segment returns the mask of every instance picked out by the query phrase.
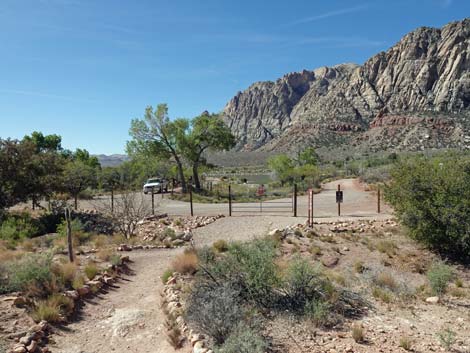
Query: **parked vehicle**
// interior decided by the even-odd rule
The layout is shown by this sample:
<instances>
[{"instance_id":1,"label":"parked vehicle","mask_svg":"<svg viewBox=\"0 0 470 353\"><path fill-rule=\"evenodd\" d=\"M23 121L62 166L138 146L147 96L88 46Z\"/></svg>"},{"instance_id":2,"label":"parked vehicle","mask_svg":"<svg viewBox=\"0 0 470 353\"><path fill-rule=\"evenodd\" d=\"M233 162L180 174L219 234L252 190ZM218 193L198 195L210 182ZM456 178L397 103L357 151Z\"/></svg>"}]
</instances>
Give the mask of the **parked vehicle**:
<instances>
[{"instance_id":1,"label":"parked vehicle","mask_svg":"<svg viewBox=\"0 0 470 353\"><path fill-rule=\"evenodd\" d=\"M168 192L168 180L161 178L149 178L145 184L144 183L143 190L144 194L152 193L152 189L154 193L159 193Z\"/></svg>"}]
</instances>

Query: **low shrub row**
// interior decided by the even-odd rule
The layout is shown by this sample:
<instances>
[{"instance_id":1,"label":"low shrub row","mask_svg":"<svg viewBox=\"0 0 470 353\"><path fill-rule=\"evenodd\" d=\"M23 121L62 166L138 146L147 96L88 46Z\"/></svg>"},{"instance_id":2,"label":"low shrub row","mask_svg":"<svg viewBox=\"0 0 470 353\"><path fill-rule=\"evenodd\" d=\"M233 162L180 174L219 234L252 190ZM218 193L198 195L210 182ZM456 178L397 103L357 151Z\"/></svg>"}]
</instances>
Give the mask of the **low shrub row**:
<instances>
[{"instance_id":1,"label":"low shrub row","mask_svg":"<svg viewBox=\"0 0 470 353\"><path fill-rule=\"evenodd\" d=\"M295 315L309 320L316 325L327 326L338 324L345 317L360 317L367 304L359 295L341 288L334 286L322 270L301 257L295 257L285 265L280 265L277 261L277 253L276 242L270 239L262 239L246 243L219 244L211 248L207 247L197 251L198 269L193 288L187 301L186 310L186 320L201 332L212 338L216 347L215 352L265 352L267 344L260 334L264 314L268 313L281 314L287 310Z\"/></svg>"}]
</instances>

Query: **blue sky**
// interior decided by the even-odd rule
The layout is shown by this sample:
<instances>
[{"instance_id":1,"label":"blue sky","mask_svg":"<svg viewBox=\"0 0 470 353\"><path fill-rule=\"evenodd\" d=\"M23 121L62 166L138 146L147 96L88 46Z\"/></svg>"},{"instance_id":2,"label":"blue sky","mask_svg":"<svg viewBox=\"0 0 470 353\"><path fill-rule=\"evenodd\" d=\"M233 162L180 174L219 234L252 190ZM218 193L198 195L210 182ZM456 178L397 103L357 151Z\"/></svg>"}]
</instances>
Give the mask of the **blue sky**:
<instances>
[{"instance_id":1,"label":"blue sky","mask_svg":"<svg viewBox=\"0 0 470 353\"><path fill-rule=\"evenodd\" d=\"M362 63L371 56L393 45L406 33L420 26L440 26L470 15L470 0L360 0L292 0L288 1L260 0L133 0L0 0L0 137L19 138L35 130L63 135L63 146L73 149L77 147L87 148L92 153L123 153L131 118L142 116L145 106L168 102L171 117L192 117L206 110L219 112L231 97L255 81L276 79L286 73L346 62Z\"/></svg>"}]
</instances>

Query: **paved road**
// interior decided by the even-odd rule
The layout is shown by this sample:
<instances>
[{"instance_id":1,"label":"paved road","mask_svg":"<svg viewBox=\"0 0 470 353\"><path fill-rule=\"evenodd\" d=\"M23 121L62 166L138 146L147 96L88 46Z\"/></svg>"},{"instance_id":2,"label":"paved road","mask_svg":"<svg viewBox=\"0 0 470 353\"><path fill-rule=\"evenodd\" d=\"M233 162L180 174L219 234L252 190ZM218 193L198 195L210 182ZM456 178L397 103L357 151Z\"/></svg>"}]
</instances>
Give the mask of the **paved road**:
<instances>
[{"instance_id":1,"label":"paved road","mask_svg":"<svg viewBox=\"0 0 470 353\"><path fill-rule=\"evenodd\" d=\"M391 216L391 209L382 203L382 212L379 216L377 212L377 196L375 192L365 191L356 179L344 179L324 184L322 192L314 196L314 218L326 219L334 217L338 218L337 204L335 202L335 194L338 183L344 193L344 201L341 207L341 219L368 218L387 218ZM292 217L292 199L288 198L263 202L261 206L260 203L233 203L233 217L242 216L275 215L281 217ZM156 194L155 201L158 212L165 213L172 215L190 215L190 207L188 202L170 200L167 195ZM228 215L228 204L204 204L194 203L193 207L195 215L214 215L221 214ZM298 218L306 218L308 210L308 196L298 196ZM87 201L81 201L80 208L93 208L97 202L104 203L110 203L109 196L104 196L98 201L91 202ZM148 206L151 204L151 196L136 193L134 197L139 198L143 197Z\"/></svg>"}]
</instances>

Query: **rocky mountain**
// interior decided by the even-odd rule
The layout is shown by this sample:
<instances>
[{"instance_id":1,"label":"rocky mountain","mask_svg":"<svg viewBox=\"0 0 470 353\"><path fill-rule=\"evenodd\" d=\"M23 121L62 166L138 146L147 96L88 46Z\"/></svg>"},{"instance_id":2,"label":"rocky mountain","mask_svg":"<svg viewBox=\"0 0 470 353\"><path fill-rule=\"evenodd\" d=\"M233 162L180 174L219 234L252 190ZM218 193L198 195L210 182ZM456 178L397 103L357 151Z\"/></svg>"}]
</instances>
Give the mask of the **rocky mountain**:
<instances>
[{"instance_id":1,"label":"rocky mountain","mask_svg":"<svg viewBox=\"0 0 470 353\"><path fill-rule=\"evenodd\" d=\"M283 151L307 145L330 148L335 147L380 150L395 149L418 150L426 148L470 147L470 18L462 21L451 23L440 29L423 27L408 34L393 47L372 57L362 65L347 64L288 74L274 82L258 82L236 95L226 106L223 113L224 119L238 140L237 150Z\"/></svg>"},{"instance_id":2,"label":"rocky mountain","mask_svg":"<svg viewBox=\"0 0 470 353\"><path fill-rule=\"evenodd\" d=\"M115 167L120 165L126 161L130 159L127 155L119 154L115 154L109 155L99 154L101 155L96 155L102 167Z\"/></svg>"}]
</instances>

